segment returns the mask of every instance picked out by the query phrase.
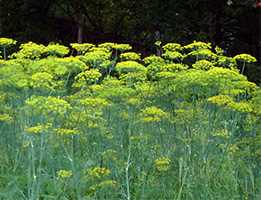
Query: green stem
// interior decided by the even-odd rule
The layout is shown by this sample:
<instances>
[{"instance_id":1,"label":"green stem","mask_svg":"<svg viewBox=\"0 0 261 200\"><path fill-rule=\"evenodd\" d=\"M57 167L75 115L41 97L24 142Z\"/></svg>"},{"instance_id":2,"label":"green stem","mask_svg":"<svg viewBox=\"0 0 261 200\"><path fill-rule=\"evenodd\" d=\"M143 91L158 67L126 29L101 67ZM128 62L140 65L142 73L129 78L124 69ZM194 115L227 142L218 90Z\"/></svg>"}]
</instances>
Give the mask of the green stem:
<instances>
[{"instance_id":1,"label":"green stem","mask_svg":"<svg viewBox=\"0 0 261 200\"><path fill-rule=\"evenodd\" d=\"M241 74L243 74L245 69L245 63L246 65L245 61L242 68Z\"/></svg>"},{"instance_id":2,"label":"green stem","mask_svg":"<svg viewBox=\"0 0 261 200\"><path fill-rule=\"evenodd\" d=\"M5 61L7 58L6 47L3 47L4 59Z\"/></svg>"}]
</instances>

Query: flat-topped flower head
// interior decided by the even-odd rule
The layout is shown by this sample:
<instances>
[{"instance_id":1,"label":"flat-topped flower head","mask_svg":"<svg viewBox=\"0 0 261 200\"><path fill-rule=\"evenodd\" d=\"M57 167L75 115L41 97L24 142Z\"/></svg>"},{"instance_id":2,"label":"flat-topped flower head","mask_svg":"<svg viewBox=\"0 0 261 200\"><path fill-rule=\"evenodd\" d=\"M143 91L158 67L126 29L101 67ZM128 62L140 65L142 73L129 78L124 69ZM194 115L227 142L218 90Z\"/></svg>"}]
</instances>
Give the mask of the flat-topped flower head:
<instances>
[{"instance_id":1,"label":"flat-topped flower head","mask_svg":"<svg viewBox=\"0 0 261 200\"><path fill-rule=\"evenodd\" d=\"M14 120L13 119L10 115L6 114L0 114L0 124L1 122L4 123L10 123Z\"/></svg>"},{"instance_id":2,"label":"flat-topped flower head","mask_svg":"<svg viewBox=\"0 0 261 200\"><path fill-rule=\"evenodd\" d=\"M1 47L5 48L16 44L17 42L17 41L10 38L0 38L0 47Z\"/></svg>"},{"instance_id":3,"label":"flat-topped flower head","mask_svg":"<svg viewBox=\"0 0 261 200\"><path fill-rule=\"evenodd\" d=\"M211 43L207 43L199 41L192 41L194 42L185 46L184 45L184 49L192 51L200 49L211 49Z\"/></svg>"},{"instance_id":4,"label":"flat-topped flower head","mask_svg":"<svg viewBox=\"0 0 261 200\"><path fill-rule=\"evenodd\" d=\"M163 72L178 72L188 69L188 66L183 64L175 63L171 63L169 64L165 64L160 67L160 70Z\"/></svg>"},{"instance_id":5,"label":"flat-topped flower head","mask_svg":"<svg viewBox=\"0 0 261 200\"><path fill-rule=\"evenodd\" d=\"M123 61L127 61L130 60L135 61L139 61L141 58L140 54L133 52L125 52L127 53L123 53L120 55L120 59Z\"/></svg>"},{"instance_id":6,"label":"flat-topped flower head","mask_svg":"<svg viewBox=\"0 0 261 200\"><path fill-rule=\"evenodd\" d=\"M104 42L106 43L99 44L98 47L100 48L104 48L109 50L110 52L114 47L115 43L109 42Z\"/></svg>"},{"instance_id":7,"label":"flat-topped flower head","mask_svg":"<svg viewBox=\"0 0 261 200\"><path fill-rule=\"evenodd\" d=\"M66 179L71 177L73 174L71 170L59 170L57 173L58 178L62 179Z\"/></svg>"},{"instance_id":8,"label":"flat-topped flower head","mask_svg":"<svg viewBox=\"0 0 261 200\"><path fill-rule=\"evenodd\" d=\"M192 68L200 70L208 70L213 67L214 67L214 64L211 62L207 60L200 60L198 61L192 65Z\"/></svg>"},{"instance_id":9,"label":"flat-topped flower head","mask_svg":"<svg viewBox=\"0 0 261 200\"><path fill-rule=\"evenodd\" d=\"M128 44L114 44L113 46L113 50L114 49L118 51L123 52L128 51L132 49L132 46Z\"/></svg>"},{"instance_id":10,"label":"flat-topped flower head","mask_svg":"<svg viewBox=\"0 0 261 200\"><path fill-rule=\"evenodd\" d=\"M93 67L94 68L99 67L99 65L100 65L104 62L110 59L111 56L111 52L103 51L105 50L96 50L98 51L93 51L85 53L85 55L80 57L80 61L81 60L89 66Z\"/></svg>"},{"instance_id":11,"label":"flat-topped flower head","mask_svg":"<svg viewBox=\"0 0 261 200\"><path fill-rule=\"evenodd\" d=\"M137 72L146 72L146 68L141 64L135 61L125 61L117 63L116 68L115 68L120 74L124 73Z\"/></svg>"},{"instance_id":12,"label":"flat-topped flower head","mask_svg":"<svg viewBox=\"0 0 261 200\"><path fill-rule=\"evenodd\" d=\"M79 88L83 87L84 86L93 84L97 83L100 78L102 75L99 71L98 69L89 69L91 70L87 70L80 73L74 78L74 81L73 86Z\"/></svg>"},{"instance_id":13,"label":"flat-topped flower head","mask_svg":"<svg viewBox=\"0 0 261 200\"><path fill-rule=\"evenodd\" d=\"M21 44L20 47L20 51L18 52L13 54L13 56L17 58L21 58L32 59L32 60L41 58L42 55L46 53L46 47L44 45L33 43L35 42L27 42L29 43Z\"/></svg>"},{"instance_id":14,"label":"flat-topped flower head","mask_svg":"<svg viewBox=\"0 0 261 200\"><path fill-rule=\"evenodd\" d=\"M171 160L167 157L163 157L159 158L154 161L154 165L157 170L157 171L161 172L165 172L169 170L171 166Z\"/></svg>"},{"instance_id":15,"label":"flat-topped flower head","mask_svg":"<svg viewBox=\"0 0 261 200\"><path fill-rule=\"evenodd\" d=\"M47 131L51 126L51 124L38 124L38 125L25 128L25 132L32 135L38 135L42 133Z\"/></svg>"},{"instance_id":16,"label":"flat-topped flower head","mask_svg":"<svg viewBox=\"0 0 261 200\"><path fill-rule=\"evenodd\" d=\"M150 106L152 107L148 107L143 110L142 111L140 115L141 115L141 120L144 122L159 122L168 117L168 114L161 109L155 106Z\"/></svg>"},{"instance_id":17,"label":"flat-topped flower head","mask_svg":"<svg viewBox=\"0 0 261 200\"><path fill-rule=\"evenodd\" d=\"M213 96L208 98L208 102L213 103L211 104L215 104L219 106L225 106L234 102L232 97L231 97L227 95L216 95L218 96Z\"/></svg>"},{"instance_id":18,"label":"flat-topped flower head","mask_svg":"<svg viewBox=\"0 0 261 200\"><path fill-rule=\"evenodd\" d=\"M72 108L70 104L65 100L61 98L57 97L47 96L49 97L37 96L33 96L26 100L26 105L34 110L34 112L41 113L46 115L51 113L59 115L63 115L69 111Z\"/></svg>"},{"instance_id":19,"label":"flat-topped flower head","mask_svg":"<svg viewBox=\"0 0 261 200\"><path fill-rule=\"evenodd\" d=\"M177 61L181 62L183 58L183 56L180 52L174 51L169 51L165 52L162 56L166 59L173 60L173 61Z\"/></svg>"},{"instance_id":20,"label":"flat-topped flower head","mask_svg":"<svg viewBox=\"0 0 261 200\"><path fill-rule=\"evenodd\" d=\"M168 43L166 44L162 47L165 52L169 51L173 52L177 52L175 51L179 52L183 50L183 48L180 44L176 43Z\"/></svg>"},{"instance_id":21,"label":"flat-topped flower head","mask_svg":"<svg viewBox=\"0 0 261 200\"><path fill-rule=\"evenodd\" d=\"M153 63L157 64L162 63L166 62L165 61L162 57L154 55L150 55L152 56L145 57L143 60L143 62L147 65L149 65Z\"/></svg>"},{"instance_id":22,"label":"flat-topped flower head","mask_svg":"<svg viewBox=\"0 0 261 200\"><path fill-rule=\"evenodd\" d=\"M110 175L111 172L110 169L109 169L102 167L95 167L93 168L92 168L88 170L87 171L88 175L94 178L102 178L107 176Z\"/></svg>"},{"instance_id":23,"label":"flat-topped flower head","mask_svg":"<svg viewBox=\"0 0 261 200\"><path fill-rule=\"evenodd\" d=\"M68 47L58 44L49 44L45 49L46 55L48 56L52 56L63 57L68 54L70 50L69 49Z\"/></svg>"},{"instance_id":24,"label":"flat-topped flower head","mask_svg":"<svg viewBox=\"0 0 261 200\"><path fill-rule=\"evenodd\" d=\"M237 55L233 58L237 61L249 63L252 63L257 61L256 58L248 54L241 54Z\"/></svg>"},{"instance_id":25,"label":"flat-topped flower head","mask_svg":"<svg viewBox=\"0 0 261 200\"><path fill-rule=\"evenodd\" d=\"M56 131L55 132L60 136L70 136L79 135L79 130L75 129L62 128L58 128L54 130Z\"/></svg>"},{"instance_id":26,"label":"flat-topped flower head","mask_svg":"<svg viewBox=\"0 0 261 200\"><path fill-rule=\"evenodd\" d=\"M77 51L79 55L82 55L89 51L91 49L95 47L95 45L88 43L81 43L83 44L75 43L71 43L71 45L70 43L71 47Z\"/></svg>"},{"instance_id":27,"label":"flat-topped flower head","mask_svg":"<svg viewBox=\"0 0 261 200\"><path fill-rule=\"evenodd\" d=\"M187 60L187 58L193 58L197 60L195 61L202 60L214 61L216 60L218 56L210 50L208 49L199 49L192 51L185 56Z\"/></svg>"},{"instance_id":28,"label":"flat-topped flower head","mask_svg":"<svg viewBox=\"0 0 261 200\"><path fill-rule=\"evenodd\" d=\"M243 101L241 102L233 102L229 104L228 103L228 108L229 108L235 111L242 113L249 113L253 112L255 108L253 108L253 107L249 102Z\"/></svg>"},{"instance_id":29,"label":"flat-topped flower head","mask_svg":"<svg viewBox=\"0 0 261 200\"><path fill-rule=\"evenodd\" d=\"M54 79L53 81L53 76L50 74L46 72L40 72L33 74L31 78L32 78L32 87L35 88L42 88L54 90L55 84Z\"/></svg>"},{"instance_id":30,"label":"flat-topped flower head","mask_svg":"<svg viewBox=\"0 0 261 200\"><path fill-rule=\"evenodd\" d=\"M95 109L102 108L106 107L110 105L108 101L105 99L97 97L88 97L90 98L85 98L80 100L81 105L86 106L86 107Z\"/></svg>"},{"instance_id":31,"label":"flat-topped flower head","mask_svg":"<svg viewBox=\"0 0 261 200\"><path fill-rule=\"evenodd\" d=\"M231 57L223 56L219 56L218 55L217 60L215 63L216 66L221 67L228 68L232 69L237 67L237 64L235 59Z\"/></svg>"}]
</instances>

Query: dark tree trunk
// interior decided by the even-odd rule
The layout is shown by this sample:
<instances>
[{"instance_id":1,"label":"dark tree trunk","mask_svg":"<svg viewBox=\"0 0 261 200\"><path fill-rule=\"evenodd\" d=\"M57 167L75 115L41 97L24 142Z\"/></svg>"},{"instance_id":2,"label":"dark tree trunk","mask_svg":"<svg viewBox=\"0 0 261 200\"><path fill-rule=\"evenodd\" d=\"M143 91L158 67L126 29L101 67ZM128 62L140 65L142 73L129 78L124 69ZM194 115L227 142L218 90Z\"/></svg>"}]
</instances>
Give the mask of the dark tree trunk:
<instances>
[{"instance_id":1,"label":"dark tree trunk","mask_svg":"<svg viewBox=\"0 0 261 200\"><path fill-rule=\"evenodd\" d=\"M79 19L78 24L78 28L77 37L77 41L78 43L82 43L83 41L83 34L84 20L84 16L82 15L80 15L78 21Z\"/></svg>"}]
</instances>

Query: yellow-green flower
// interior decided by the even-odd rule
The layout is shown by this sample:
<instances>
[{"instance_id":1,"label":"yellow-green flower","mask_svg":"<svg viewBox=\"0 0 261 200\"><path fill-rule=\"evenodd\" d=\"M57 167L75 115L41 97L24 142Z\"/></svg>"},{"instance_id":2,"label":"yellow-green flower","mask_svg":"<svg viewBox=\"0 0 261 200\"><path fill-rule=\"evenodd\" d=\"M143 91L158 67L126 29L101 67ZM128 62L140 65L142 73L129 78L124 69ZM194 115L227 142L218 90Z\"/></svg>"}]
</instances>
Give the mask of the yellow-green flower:
<instances>
[{"instance_id":1,"label":"yellow-green flower","mask_svg":"<svg viewBox=\"0 0 261 200\"><path fill-rule=\"evenodd\" d=\"M239 112L245 113L249 113L253 111L254 109L250 103L246 102L233 102L229 104L228 103L228 107L233 110Z\"/></svg>"},{"instance_id":2,"label":"yellow-green flower","mask_svg":"<svg viewBox=\"0 0 261 200\"><path fill-rule=\"evenodd\" d=\"M134 52L127 52L120 55L121 60L125 61L129 60L136 61L140 60L141 57L139 56L141 55Z\"/></svg>"},{"instance_id":3,"label":"yellow-green flower","mask_svg":"<svg viewBox=\"0 0 261 200\"><path fill-rule=\"evenodd\" d=\"M256 62L257 61L256 58L248 54L238 54L240 55L236 55L234 58L235 60L248 63Z\"/></svg>"},{"instance_id":4,"label":"yellow-green flower","mask_svg":"<svg viewBox=\"0 0 261 200\"><path fill-rule=\"evenodd\" d=\"M62 57L68 54L69 52L69 48L62 45L56 44L49 44L45 49L47 55L56 56Z\"/></svg>"},{"instance_id":5,"label":"yellow-green flower","mask_svg":"<svg viewBox=\"0 0 261 200\"><path fill-rule=\"evenodd\" d=\"M208 70L213 67L214 67L213 63L209 61L205 60L200 60L198 61L194 64L191 66L195 69L202 70Z\"/></svg>"},{"instance_id":6,"label":"yellow-green flower","mask_svg":"<svg viewBox=\"0 0 261 200\"><path fill-rule=\"evenodd\" d=\"M145 72L147 71L145 67L141 64L135 61L124 61L117 63L117 64L115 69L121 74L135 72Z\"/></svg>"},{"instance_id":7,"label":"yellow-green flower","mask_svg":"<svg viewBox=\"0 0 261 200\"><path fill-rule=\"evenodd\" d=\"M183 48L180 44L176 43L168 43L162 47L164 51L173 51L171 52L177 51L181 51Z\"/></svg>"},{"instance_id":8,"label":"yellow-green flower","mask_svg":"<svg viewBox=\"0 0 261 200\"><path fill-rule=\"evenodd\" d=\"M141 113L141 117L142 121L147 122L159 122L164 119L168 117L168 114L159 108L158 108L154 106L150 107L148 107L144 109Z\"/></svg>"},{"instance_id":9,"label":"yellow-green flower","mask_svg":"<svg viewBox=\"0 0 261 200\"><path fill-rule=\"evenodd\" d=\"M98 69L89 69L91 70L87 70L78 74L75 78L74 87L82 87L86 85L91 84L97 83L99 79L102 75L99 71Z\"/></svg>"},{"instance_id":10,"label":"yellow-green flower","mask_svg":"<svg viewBox=\"0 0 261 200\"><path fill-rule=\"evenodd\" d=\"M225 106L233 102L233 101L232 97L231 97L227 95L219 95L215 96L208 98L208 102L213 103L211 104L215 104L219 106Z\"/></svg>"},{"instance_id":11,"label":"yellow-green flower","mask_svg":"<svg viewBox=\"0 0 261 200\"><path fill-rule=\"evenodd\" d=\"M28 134L33 134L37 135L45 131L50 128L51 124L42 125L40 124L35 126L34 126L26 128L25 127L25 132L30 133Z\"/></svg>"},{"instance_id":12,"label":"yellow-green flower","mask_svg":"<svg viewBox=\"0 0 261 200\"><path fill-rule=\"evenodd\" d=\"M71 170L59 170L57 173L58 177L62 179L70 178L73 174Z\"/></svg>"},{"instance_id":13,"label":"yellow-green flower","mask_svg":"<svg viewBox=\"0 0 261 200\"><path fill-rule=\"evenodd\" d=\"M80 132L76 129L72 129L58 128L59 129L55 129L55 131L58 135L65 136L69 136L78 135L79 133Z\"/></svg>"},{"instance_id":14,"label":"yellow-green flower","mask_svg":"<svg viewBox=\"0 0 261 200\"><path fill-rule=\"evenodd\" d=\"M109 175L111 172L109 169L102 167L95 167L93 168L88 170L88 173L91 177L96 178L101 178Z\"/></svg>"},{"instance_id":15,"label":"yellow-green flower","mask_svg":"<svg viewBox=\"0 0 261 200\"><path fill-rule=\"evenodd\" d=\"M9 38L0 38L0 47L7 47L13 45L14 45L18 42L14 40Z\"/></svg>"},{"instance_id":16,"label":"yellow-green flower","mask_svg":"<svg viewBox=\"0 0 261 200\"><path fill-rule=\"evenodd\" d=\"M105 99L96 97L90 97L88 98L87 98L80 100L80 103L84 106L91 108L97 109L98 108L103 108L109 106L109 102Z\"/></svg>"},{"instance_id":17,"label":"yellow-green flower","mask_svg":"<svg viewBox=\"0 0 261 200\"><path fill-rule=\"evenodd\" d=\"M155 65L155 63L158 64L164 63L164 59L160 57L155 55L150 55L152 56L149 56L143 59L143 62L147 65L154 63Z\"/></svg>"},{"instance_id":18,"label":"yellow-green flower","mask_svg":"<svg viewBox=\"0 0 261 200\"><path fill-rule=\"evenodd\" d=\"M78 50L76 51L80 54L84 54L85 53L94 47L95 47L95 45L88 43L79 44L77 43L71 43L73 44L69 44L71 45L73 49Z\"/></svg>"},{"instance_id":19,"label":"yellow-green flower","mask_svg":"<svg viewBox=\"0 0 261 200\"><path fill-rule=\"evenodd\" d=\"M6 114L0 114L0 122L2 122L9 123L13 121L13 119L10 115Z\"/></svg>"},{"instance_id":20,"label":"yellow-green flower","mask_svg":"<svg viewBox=\"0 0 261 200\"><path fill-rule=\"evenodd\" d=\"M90 187L90 191L93 191L94 192L100 189L109 188L115 188L117 186L117 182L113 180L107 180L103 181Z\"/></svg>"},{"instance_id":21,"label":"yellow-green flower","mask_svg":"<svg viewBox=\"0 0 261 200\"><path fill-rule=\"evenodd\" d=\"M169 170L171 165L171 160L167 157L162 157L160 158L159 158L154 161L154 165L157 170L161 172L164 172Z\"/></svg>"},{"instance_id":22,"label":"yellow-green flower","mask_svg":"<svg viewBox=\"0 0 261 200\"><path fill-rule=\"evenodd\" d=\"M211 43L207 43L199 41L192 41L194 42L185 46L184 45L184 49L188 50L192 50L205 49L211 49Z\"/></svg>"}]
</instances>

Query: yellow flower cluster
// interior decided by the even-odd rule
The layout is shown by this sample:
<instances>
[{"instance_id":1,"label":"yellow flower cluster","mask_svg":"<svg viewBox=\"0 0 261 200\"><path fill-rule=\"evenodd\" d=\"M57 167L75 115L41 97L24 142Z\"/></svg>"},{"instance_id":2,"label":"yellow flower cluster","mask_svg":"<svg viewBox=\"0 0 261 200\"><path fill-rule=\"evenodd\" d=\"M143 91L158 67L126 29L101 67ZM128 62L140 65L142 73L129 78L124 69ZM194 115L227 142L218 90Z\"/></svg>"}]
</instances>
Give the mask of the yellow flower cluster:
<instances>
[{"instance_id":1,"label":"yellow flower cluster","mask_svg":"<svg viewBox=\"0 0 261 200\"><path fill-rule=\"evenodd\" d=\"M68 54L69 52L69 48L62 45L56 44L49 44L46 48L45 46L45 51L47 55L56 56L62 57Z\"/></svg>"},{"instance_id":2,"label":"yellow flower cluster","mask_svg":"<svg viewBox=\"0 0 261 200\"><path fill-rule=\"evenodd\" d=\"M168 51L166 52L162 55L162 56L167 59L174 60L182 61L181 60L183 59L183 55L180 53L175 51L171 52L173 51Z\"/></svg>"},{"instance_id":3,"label":"yellow flower cluster","mask_svg":"<svg viewBox=\"0 0 261 200\"><path fill-rule=\"evenodd\" d=\"M37 135L45 131L50 128L51 124L42 125L40 124L35 126L25 128L25 132L30 133L28 134L33 134Z\"/></svg>"},{"instance_id":4,"label":"yellow flower cluster","mask_svg":"<svg viewBox=\"0 0 261 200\"><path fill-rule=\"evenodd\" d=\"M14 40L9 38L0 38L0 47L7 47L13 45L14 45L18 42Z\"/></svg>"},{"instance_id":5,"label":"yellow flower cluster","mask_svg":"<svg viewBox=\"0 0 261 200\"><path fill-rule=\"evenodd\" d=\"M207 43L199 41L192 41L194 42L185 46L184 45L184 49L188 50L192 50L205 49L211 49L211 43Z\"/></svg>"},{"instance_id":6,"label":"yellow flower cluster","mask_svg":"<svg viewBox=\"0 0 261 200\"><path fill-rule=\"evenodd\" d=\"M13 119L10 115L6 114L0 114L0 122L2 122L9 123L13 121Z\"/></svg>"},{"instance_id":7,"label":"yellow flower cluster","mask_svg":"<svg viewBox=\"0 0 261 200\"><path fill-rule=\"evenodd\" d=\"M231 109L238 112L247 113L251 113L254 109L251 104L250 104L247 102L242 102L236 103L238 102L233 102L228 105L230 109Z\"/></svg>"},{"instance_id":8,"label":"yellow flower cluster","mask_svg":"<svg viewBox=\"0 0 261 200\"><path fill-rule=\"evenodd\" d=\"M92 84L97 83L97 82L102 75L99 71L98 69L89 69L91 70L87 70L78 74L75 78L74 88L75 87L82 87L88 84Z\"/></svg>"},{"instance_id":9,"label":"yellow flower cluster","mask_svg":"<svg viewBox=\"0 0 261 200\"><path fill-rule=\"evenodd\" d=\"M109 106L109 102L105 99L97 97L91 97L87 98L80 100L80 103L84 106L86 106L92 108L103 108Z\"/></svg>"},{"instance_id":10,"label":"yellow flower cluster","mask_svg":"<svg viewBox=\"0 0 261 200\"><path fill-rule=\"evenodd\" d=\"M256 62L257 61L256 58L248 54L238 54L240 55L236 55L234 58L235 60L248 63Z\"/></svg>"},{"instance_id":11,"label":"yellow flower cluster","mask_svg":"<svg viewBox=\"0 0 261 200\"><path fill-rule=\"evenodd\" d=\"M183 48L180 44L176 43L169 43L167 44L162 47L164 51L173 51L171 52L177 51L181 51Z\"/></svg>"},{"instance_id":12,"label":"yellow flower cluster","mask_svg":"<svg viewBox=\"0 0 261 200\"><path fill-rule=\"evenodd\" d=\"M208 100L210 103L215 104L219 106L224 106L229 109L236 111L245 113L249 113L253 111L254 110L252 105L248 102L243 102L245 101L239 102L237 102L233 101L232 97L225 95L218 95L216 96L215 96L208 98Z\"/></svg>"},{"instance_id":13,"label":"yellow flower cluster","mask_svg":"<svg viewBox=\"0 0 261 200\"><path fill-rule=\"evenodd\" d=\"M126 61L128 60L137 61L141 59L140 54L138 54L134 52L125 52L127 53L122 53L120 56L121 60Z\"/></svg>"},{"instance_id":14,"label":"yellow flower cluster","mask_svg":"<svg viewBox=\"0 0 261 200\"><path fill-rule=\"evenodd\" d=\"M216 96L215 96L208 98L208 102L213 103L211 104L215 104L219 106L225 106L231 103L232 101L233 103L233 101L232 97L225 95L218 95Z\"/></svg>"},{"instance_id":15,"label":"yellow flower cluster","mask_svg":"<svg viewBox=\"0 0 261 200\"><path fill-rule=\"evenodd\" d=\"M141 113L141 118L143 122L160 122L162 120L167 118L168 116L168 114L159 108L158 108L154 106L150 107L148 107L144 109Z\"/></svg>"},{"instance_id":16,"label":"yellow flower cluster","mask_svg":"<svg viewBox=\"0 0 261 200\"><path fill-rule=\"evenodd\" d=\"M200 60L198 61L191 66L195 69L204 70L208 70L213 67L214 67L213 63L207 60Z\"/></svg>"},{"instance_id":17,"label":"yellow flower cluster","mask_svg":"<svg viewBox=\"0 0 261 200\"><path fill-rule=\"evenodd\" d=\"M121 74L135 72L145 72L147 71L145 67L141 64L135 61L124 61L117 63L117 64L115 69Z\"/></svg>"},{"instance_id":18,"label":"yellow flower cluster","mask_svg":"<svg viewBox=\"0 0 261 200\"><path fill-rule=\"evenodd\" d=\"M91 48L95 47L95 45L88 43L79 44L77 43L74 43L70 44L72 48L76 50L78 53L79 54L83 54L90 50Z\"/></svg>"},{"instance_id":19,"label":"yellow flower cluster","mask_svg":"<svg viewBox=\"0 0 261 200\"><path fill-rule=\"evenodd\" d=\"M160 158L159 158L154 161L154 165L156 169L160 172L164 172L169 170L171 165L171 160L167 157L162 157Z\"/></svg>"},{"instance_id":20,"label":"yellow flower cluster","mask_svg":"<svg viewBox=\"0 0 261 200\"><path fill-rule=\"evenodd\" d=\"M60 170L57 172L57 176L62 179L70 178L73 174L71 170Z\"/></svg>"},{"instance_id":21,"label":"yellow flower cluster","mask_svg":"<svg viewBox=\"0 0 261 200\"><path fill-rule=\"evenodd\" d=\"M39 72L32 75L32 83L34 88L39 88L54 89L54 87L53 76L50 74L46 72Z\"/></svg>"},{"instance_id":22,"label":"yellow flower cluster","mask_svg":"<svg viewBox=\"0 0 261 200\"><path fill-rule=\"evenodd\" d=\"M113 180L104 180L106 181L101 181L101 182L90 187L90 192L95 192L100 189L109 188L115 188L117 186L117 182Z\"/></svg>"},{"instance_id":23,"label":"yellow flower cluster","mask_svg":"<svg viewBox=\"0 0 261 200\"><path fill-rule=\"evenodd\" d=\"M96 178L101 178L109 175L111 172L109 169L101 167L95 167L93 168L88 170L88 173L91 177Z\"/></svg>"},{"instance_id":24,"label":"yellow flower cluster","mask_svg":"<svg viewBox=\"0 0 261 200\"><path fill-rule=\"evenodd\" d=\"M52 113L62 115L64 114L72 108L70 104L66 101L63 99L59 97L54 97L50 96L46 97L40 96L32 96L32 97L26 100L26 105L34 109L35 112L38 112L46 114Z\"/></svg>"},{"instance_id":25,"label":"yellow flower cluster","mask_svg":"<svg viewBox=\"0 0 261 200\"><path fill-rule=\"evenodd\" d=\"M79 133L80 132L76 129L72 129L58 128L59 129L55 129L55 131L58 135L65 136L69 136L78 135Z\"/></svg>"}]
</instances>

